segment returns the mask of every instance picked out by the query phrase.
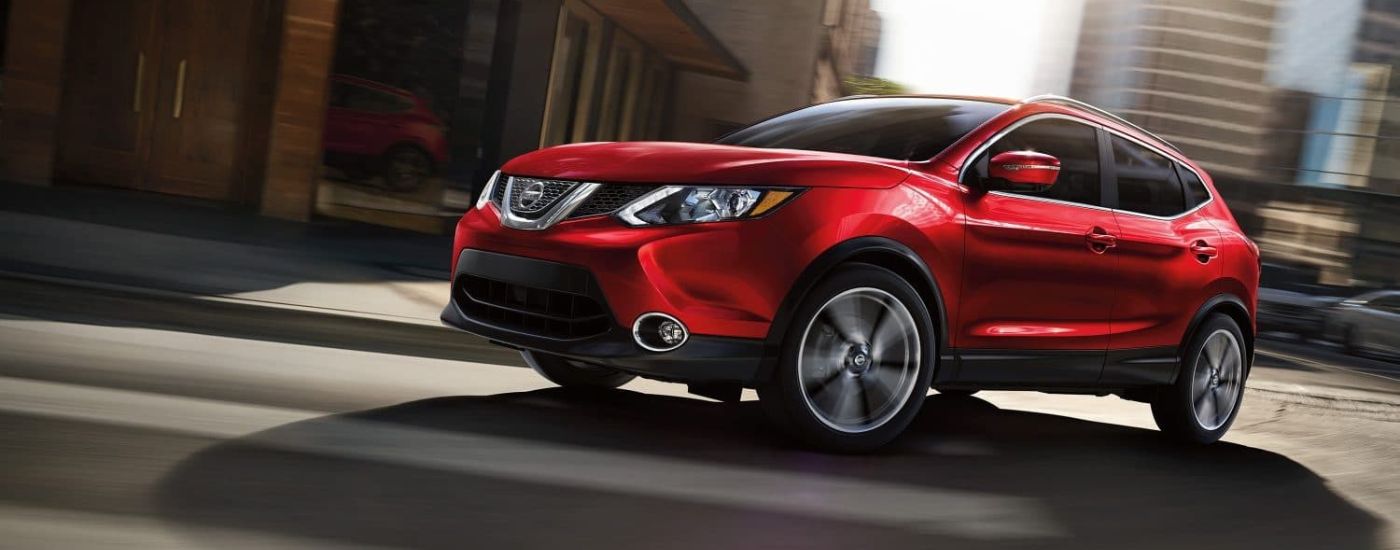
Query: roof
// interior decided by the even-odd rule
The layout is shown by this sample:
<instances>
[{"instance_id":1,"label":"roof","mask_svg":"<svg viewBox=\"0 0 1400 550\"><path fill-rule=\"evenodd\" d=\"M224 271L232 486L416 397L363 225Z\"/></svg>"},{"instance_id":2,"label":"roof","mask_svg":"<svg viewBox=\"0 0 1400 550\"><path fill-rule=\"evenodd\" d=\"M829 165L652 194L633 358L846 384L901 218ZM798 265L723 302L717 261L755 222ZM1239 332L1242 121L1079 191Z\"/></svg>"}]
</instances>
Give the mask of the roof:
<instances>
[{"instance_id":1,"label":"roof","mask_svg":"<svg viewBox=\"0 0 1400 550\"><path fill-rule=\"evenodd\" d=\"M988 96L948 95L932 94L897 94L895 95L859 95L843 97L836 101L884 97L903 97L976 101L1002 104L1010 106L1029 104L1049 104L1104 118L1130 129L1156 141L1178 153L1183 153L1178 147L1161 137L1113 113L1085 102L1062 96L1046 94L1034 96L1020 100Z\"/></svg>"}]
</instances>

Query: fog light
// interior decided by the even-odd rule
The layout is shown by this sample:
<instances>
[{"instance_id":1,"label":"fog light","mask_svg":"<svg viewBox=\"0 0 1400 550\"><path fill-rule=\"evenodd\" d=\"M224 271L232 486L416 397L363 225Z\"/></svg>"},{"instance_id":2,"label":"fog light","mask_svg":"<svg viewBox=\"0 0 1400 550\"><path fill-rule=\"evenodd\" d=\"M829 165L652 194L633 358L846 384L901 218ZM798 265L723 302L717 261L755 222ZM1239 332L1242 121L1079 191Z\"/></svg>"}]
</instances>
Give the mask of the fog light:
<instances>
[{"instance_id":1,"label":"fog light","mask_svg":"<svg viewBox=\"0 0 1400 550\"><path fill-rule=\"evenodd\" d=\"M668 345L677 345L684 341L685 335L684 329L676 322L668 320L662 322L658 328L658 333L662 341Z\"/></svg>"},{"instance_id":2,"label":"fog light","mask_svg":"<svg viewBox=\"0 0 1400 550\"><path fill-rule=\"evenodd\" d=\"M662 352L676 349L685 343L688 338L688 331L680 321L669 315L653 312L643 314L634 322L633 331L634 339L638 345L650 351Z\"/></svg>"}]
</instances>

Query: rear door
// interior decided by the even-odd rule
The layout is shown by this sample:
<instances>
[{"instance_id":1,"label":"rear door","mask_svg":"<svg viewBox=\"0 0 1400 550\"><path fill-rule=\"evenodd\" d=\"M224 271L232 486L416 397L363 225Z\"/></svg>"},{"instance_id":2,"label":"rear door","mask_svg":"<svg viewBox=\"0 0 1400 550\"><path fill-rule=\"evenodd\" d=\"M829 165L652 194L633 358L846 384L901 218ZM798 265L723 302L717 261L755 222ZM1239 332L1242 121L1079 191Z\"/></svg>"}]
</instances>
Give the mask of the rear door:
<instances>
[{"instance_id":1,"label":"rear door","mask_svg":"<svg viewBox=\"0 0 1400 550\"><path fill-rule=\"evenodd\" d=\"M960 305L953 336L960 358L958 379L969 382L1043 385L1093 382L1099 375L1110 332L1116 259L1109 246L1100 244L1119 232L1113 212L1105 207L1096 126L1062 115L1038 115L1019 121L970 160L962 179L973 189L966 201L965 264ZM986 177L989 157L1005 151L1034 151L1055 156L1062 165L1055 184L1044 190L1026 189Z\"/></svg>"},{"instance_id":2,"label":"rear door","mask_svg":"<svg viewBox=\"0 0 1400 550\"><path fill-rule=\"evenodd\" d=\"M1220 233L1208 219L1197 212L1210 197L1197 173L1162 152L1132 138L1109 132L1111 194L1120 231L1116 253L1121 282L1114 308L1112 337L1104 382L1149 383L1170 382L1176 353L1190 322L1199 307L1216 292L1210 286L1222 273Z\"/></svg>"}]
</instances>

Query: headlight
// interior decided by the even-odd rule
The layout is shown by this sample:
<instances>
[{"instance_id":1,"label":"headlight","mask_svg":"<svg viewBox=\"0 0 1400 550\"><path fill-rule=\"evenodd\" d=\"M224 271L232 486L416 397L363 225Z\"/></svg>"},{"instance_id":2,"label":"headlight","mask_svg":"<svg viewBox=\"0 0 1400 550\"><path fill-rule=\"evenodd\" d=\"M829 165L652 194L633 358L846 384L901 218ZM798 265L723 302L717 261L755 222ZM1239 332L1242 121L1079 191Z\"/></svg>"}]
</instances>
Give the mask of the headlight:
<instances>
[{"instance_id":1,"label":"headlight","mask_svg":"<svg viewBox=\"0 0 1400 550\"><path fill-rule=\"evenodd\" d=\"M484 208L487 203L491 201L494 194L496 185L498 185L501 176L501 172L497 169L482 188L481 194L475 204L475 208L479 209Z\"/></svg>"},{"instance_id":2,"label":"headlight","mask_svg":"<svg viewBox=\"0 0 1400 550\"><path fill-rule=\"evenodd\" d=\"M702 223L755 218L771 212L798 194L800 190L791 188L734 187L667 186L656 190L636 200L619 211L616 216L625 223L633 226Z\"/></svg>"}]
</instances>

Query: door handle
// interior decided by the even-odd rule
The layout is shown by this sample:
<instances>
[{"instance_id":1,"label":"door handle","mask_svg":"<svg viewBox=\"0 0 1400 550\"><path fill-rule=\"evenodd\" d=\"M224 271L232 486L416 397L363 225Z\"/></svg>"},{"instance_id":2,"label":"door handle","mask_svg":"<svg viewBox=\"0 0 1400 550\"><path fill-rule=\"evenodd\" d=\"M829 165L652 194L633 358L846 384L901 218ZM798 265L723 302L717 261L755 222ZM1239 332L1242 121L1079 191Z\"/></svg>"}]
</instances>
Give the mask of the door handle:
<instances>
[{"instance_id":1,"label":"door handle","mask_svg":"<svg viewBox=\"0 0 1400 550\"><path fill-rule=\"evenodd\" d=\"M1196 256L1197 260L1202 263L1206 263L1218 256L1218 251L1216 247L1210 246L1204 241L1197 241L1189 247L1191 253Z\"/></svg>"},{"instance_id":2,"label":"door handle","mask_svg":"<svg viewBox=\"0 0 1400 550\"><path fill-rule=\"evenodd\" d=\"M1103 229L1099 227L1095 227L1085 235L1090 251L1101 254L1105 252L1110 248L1117 246L1117 237L1108 233Z\"/></svg>"},{"instance_id":3,"label":"door handle","mask_svg":"<svg viewBox=\"0 0 1400 550\"><path fill-rule=\"evenodd\" d=\"M132 111L140 114L142 101L143 81L143 77L145 65L145 59L144 52L138 52L138 57L136 67Z\"/></svg>"},{"instance_id":4,"label":"door handle","mask_svg":"<svg viewBox=\"0 0 1400 550\"><path fill-rule=\"evenodd\" d=\"M181 60L178 66L177 73L177 79L172 117L176 119L180 118L182 113L183 101L187 63L186 60Z\"/></svg>"}]
</instances>

